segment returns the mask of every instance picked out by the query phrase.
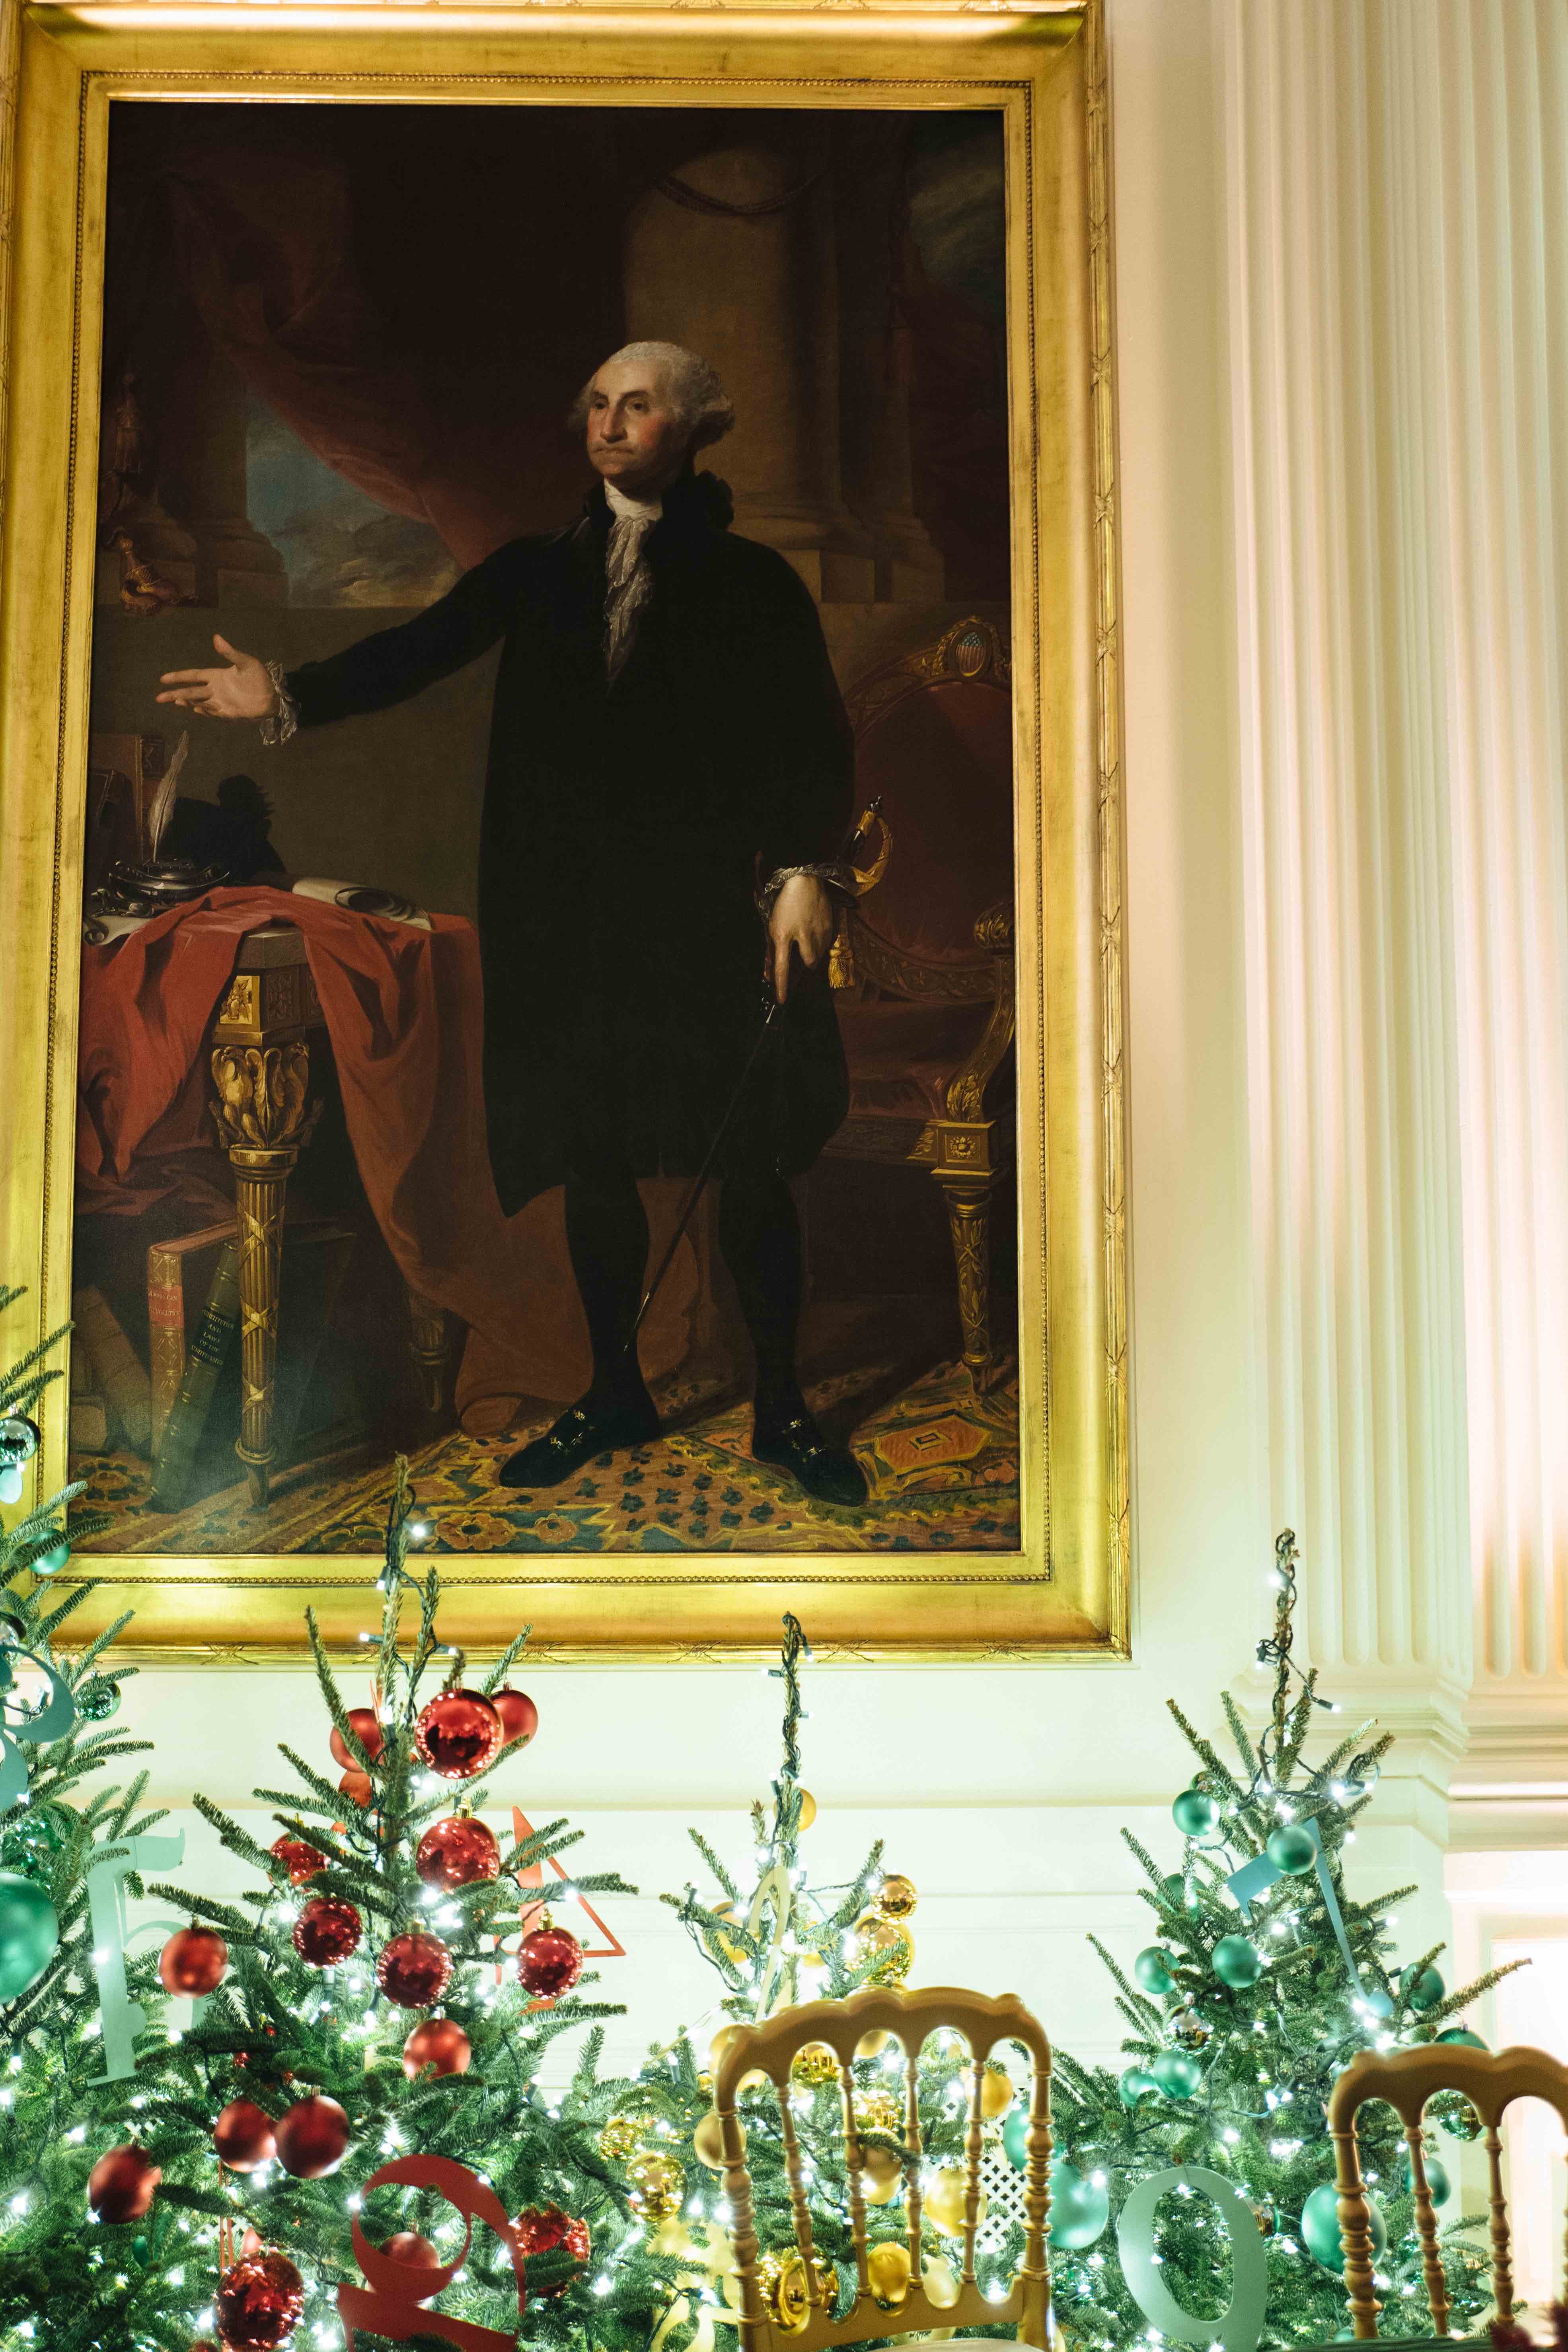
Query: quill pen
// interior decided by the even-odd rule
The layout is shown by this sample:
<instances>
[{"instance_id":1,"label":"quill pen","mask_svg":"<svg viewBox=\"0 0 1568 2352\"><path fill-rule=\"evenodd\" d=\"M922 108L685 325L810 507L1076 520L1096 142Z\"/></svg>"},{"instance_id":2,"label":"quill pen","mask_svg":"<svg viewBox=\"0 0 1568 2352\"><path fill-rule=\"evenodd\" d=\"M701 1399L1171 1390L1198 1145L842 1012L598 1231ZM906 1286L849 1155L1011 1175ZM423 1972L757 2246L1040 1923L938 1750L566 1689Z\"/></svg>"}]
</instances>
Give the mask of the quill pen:
<instances>
[{"instance_id":1,"label":"quill pen","mask_svg":"<svg viewBox=\"0 0 1568 2352\"><path fill-rule=\"evenodd\" d=\"M162 840L174 809L178 779L188 752L189 732L183 732L163 779L149 807L147 816L148 863L157 863Z\"/></svg>"}]
</instances>

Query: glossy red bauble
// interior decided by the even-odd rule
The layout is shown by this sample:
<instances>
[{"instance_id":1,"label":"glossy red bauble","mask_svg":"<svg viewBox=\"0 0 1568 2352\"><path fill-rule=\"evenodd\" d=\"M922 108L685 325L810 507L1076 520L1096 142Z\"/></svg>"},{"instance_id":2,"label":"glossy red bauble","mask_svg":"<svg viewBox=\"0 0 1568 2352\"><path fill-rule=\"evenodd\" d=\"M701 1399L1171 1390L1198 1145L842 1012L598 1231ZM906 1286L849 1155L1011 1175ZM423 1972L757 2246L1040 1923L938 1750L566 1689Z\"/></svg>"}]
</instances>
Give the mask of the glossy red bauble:
<instances>
[{"instance_id":1,"label":"glossy red bauble","mask_svg":"<svg viewBox=\"0 0 1568 2352\"><path fill-rule=\"evenodd\" d=\"M502 1742L501 1720L495 1706L481 1693L467 1688L445 1691L427 1703L417 1718L415 1728L416 1744L422 1759L444 1778L468 1780L485 1770L499 1752Z\"/></svg>"},{"instance_id":2,"label":"glossy red bauble","mask_svg":"<svg viewBox=\"0 0 1568 2352\"><path fill-rule=\"evenodd\" d=\"M109 2150L91 2169L88 2184L88 2203L100 2222L122 2223L142 2220L150 2210L163 2170L135 2144L125 2144Z\"/></svg>"},{"instance_id":3,"label":"glossy red bauble","mask_svg":"<svg viewBox=\"0 0 1568 2352\"><path fill-rule=\"evenodd\" d=\"M353 1904L338 1897L317 1896L305 1904L292 1931L292 1941L297 1953L310 1965L322 1968L341 1964L355 1951L362 1938L363 1922Z\"/></svg>"},{"instance_id":4,"label":"glossy red bauble","mask_svg":"<svg viewBox=\"0 0 1568 2352\"><path fill-rule=\"evenodd\" d=\"M348 1720L367 1756L374 1762L384 1744L384 1735L379 1719L373 1708L353 1708L348 1711ZM357 1759L352 1753L342 1733L334 1727L331 1734L330 1745L332 1757L342 1765L363 1770Z\"/></svg>"},{"instance_id":5,"label":"glossy red bauble","mask_svg":"<svg viewBox=\"0 0 1568 2352\"><path fill-rule=\"evenodd\" d=\"M509 1747L514 1744L527 1745L537 1730L539 1717L536 1705L527 1695L508 1685L490 1694L491 1702L501 1722L503 1745Z\"/></svg>"},{"instance_id":6,"label":"glossy red bauble","mask_svg":"<svg viewBox=\"0 0 1568 2352\"><path fill-rule=\"evenodd\" d=\"M240 2260L219 2276L215 2297L215 2314L221 2342L237 2352L261 2352L282 2344L299 2324L305 2308L304 2284L298 2268L285 2256L275 2252Z\"/></svg>"},{"instance_id":7,"label":"glossy red bauble","mask_svg":"<svg viewBox=\"0 0 1568 2352\"><path fill-rule=\"evenodd\" d=\"M351 2138L347 2114L336 2101L317 2093L296 2103L274 2126L278 2157L286 2170L298 2179L319 2179L334 2171L345 2154Z\"/></svg>"},{"instance_id":8,"label":"glossy red bauble","mask_svg":"<svg viewBox=\"0 0 1568 2352\"><path fill-rule=\"evenodd\" d=\"M524 1937L519 1948L519 1979L525 1990L538 1999L552 1999L569 1990L576 1981L584 1966L581 1943L567 1930L554 1927L540 1927Z\"/></svg>"},{"instance_id":9,"label":"glossy red bauble","mask_svg":"<svg viewBox=\"0 0 1568 2352\"><path fill-rule=\"evenodd\" d=\"M416 1873L426 1884L453 1889L499 1877L500 1852L495 1836L484 1822L468 1815L452 1815L437 1822L420 1838L415 1858Z\"/></svg>"},{"instance_id":10,"label":"glossy red bauble","mask_svg":"<svg viewBox=\"0 0 1568 2352\"><path fill-rule=\"evenodd\" d=\"M275 1841L269 1850L272 1855L284 1868L291 1884L298 1885L305 1883L325 1866L327 1856L305 1841L284 1834Z\"/></svg>"},{"instance_id":11,"label":"glossy red bauble","mask_svg":"<svg viewBox=\"0 0 1568 2352\"><path fill-rule=\"evenodd\" d=\"M248 2171L271 2160L276 2151L273 2119L251 2101L238 2098L224 2107L214 2126L214 2145L220 2160L235 2171Z\"/></svg>"},{"instance_id":12,"label":"glossy red bauble","mask_svg":"<svg viewBox=\"0 0 1568 2352\"><path fill-rule=\"evenodd\" d=\"M205 1996L215 1990L222 1978L229 1958L226 1942L215 1930L193 1925L171 1937L159 1956L158 1973L166 1990L176 1995Z\"/></svg>"},{"instance_id":13,"label":"glossy red bauble","mask_svg":"<svg viewBox=\"0 0 1568 2352\"><path fill-rule=\"evenodd\" d=\"M339 1784L339 1793L345 1795L355 1804L363 1808L369 1805L373 1792L373 1781L368 1774L356 1769L351 1769L343 1773Z\"/></svg>"},{"instance_id":14,"label":"glossy red bauble","mask_svg":"<svg viewBox=\"0 0 1568 2352\"><path fill-rule=\"evenodd\" d=\"M407 2077L413 2081L426 2066L434 2066L438 2076L467 2073L472 2058L472 2045L467 2033L450 2018L425 2020L411 2031L403 2046L402 2062Z\"/></svg>"},{"instance_id":15,"label":"glossy red bauble","mask_svg":"<svg viewBox=\"0 0 1568 2352\"><path fill-rule=\"evenodd\" d=\"M443 2259L438 2250L431 2242L416 2231L401 2231L395 2233L384 2242L379 2251L384 2255L413 2269L437 2269L443 2266ZM434 2284L424 2294L413 2290L413 2301L425 2302L438 2290Z\"/></svg>"},{"instance_id":16,"label":"glossy red bauble","mask_svg":"<svg viewBox=\"0 0 1568 2352\"><path fill-rule=\"evenodd\" d=\"M580 2263L587 2263L590 2251L590 2234L585 2221L567 2215L559 2207L549 2205L537 2208L525 2208L517 2217L514 2225L521 2252L526 2259L560 2249ZM567 2277L536 2292L552 2296L563 2293L571 2281Z\"/></svg>"},{"instance_id":17,"label":"glossy red bauble","mask_svg":"<svg viewBox=\"0 0 1568 2352\"><path fill-rule=\"evenodd\" d=\"M453 1960L443 1940L423 1929L410 1929L392 1938L384 1948L376 1967L377 1983L389 2000L405 2008L427 2008L442 1999L451 1977Z\"/></svg>"}]
</instances>

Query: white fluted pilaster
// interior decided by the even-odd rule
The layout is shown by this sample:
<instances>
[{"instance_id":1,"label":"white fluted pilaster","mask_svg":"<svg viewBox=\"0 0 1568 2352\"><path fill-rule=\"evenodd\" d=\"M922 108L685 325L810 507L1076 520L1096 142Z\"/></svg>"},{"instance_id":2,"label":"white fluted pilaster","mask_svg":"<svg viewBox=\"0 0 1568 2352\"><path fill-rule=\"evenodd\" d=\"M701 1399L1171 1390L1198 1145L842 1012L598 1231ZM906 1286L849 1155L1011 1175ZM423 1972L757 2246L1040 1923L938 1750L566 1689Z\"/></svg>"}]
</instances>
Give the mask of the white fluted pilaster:
<instances>
[{"instance_id":1,"label":"white fluted pilaster","mask_svg":"<svg viewBox=\"0 0 1568 2352\"><path fill-rule=\"evenodd\" d=\"M1226 0L1232 463L1251 1193L1257 1266L1258 1412L1266 1414L1269 1518L1302 1538L1308 1646L1328 1685L1403 1734L1405 1764L1433 1801L1415 1808L1434 1835L1470 1673L1463 1312L1448 773L1439 673L1435 446L1441 429L1441 271L1427 185L1431 150L1429 9L1327 0Z\"/></svg>"}]
</instances>

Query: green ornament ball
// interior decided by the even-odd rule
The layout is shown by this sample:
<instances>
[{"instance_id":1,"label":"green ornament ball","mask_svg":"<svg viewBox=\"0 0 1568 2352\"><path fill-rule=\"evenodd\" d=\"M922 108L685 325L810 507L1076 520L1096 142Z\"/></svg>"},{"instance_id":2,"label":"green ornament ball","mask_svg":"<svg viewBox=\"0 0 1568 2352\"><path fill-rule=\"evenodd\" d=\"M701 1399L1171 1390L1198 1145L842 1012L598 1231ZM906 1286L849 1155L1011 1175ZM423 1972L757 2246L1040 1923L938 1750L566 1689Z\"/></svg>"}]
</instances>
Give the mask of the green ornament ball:
<instances>
[{"instance_id":1,"label":"green ornament ball","mask_svg":"<svg viewBox=\"0 0 1568 2352\"><path fill-rule=\"evenodd\" d=\"M1195 1910L1197 1906L1197 1894L1182 1873L1172 1873L1161 1881L1161 1893L1166 1903L1174 1907Z\"/></svg>"},{"instance_id":2,"label":"green ornament ball","mask_svg":"<svg viewBox=\"0 0 1568 2352\"><path fill-rule=\"evenodd\" d=\"M1430 1966L1423 1969L1407 1969L1401 1976L1400 1988L1409 2007L1418 2014L1424 2014L1438 2005L1446 1995L1445 1980L1437 1969Z\"/></svg>"},{"instance_id":3,"label":"green ornament ball","mask_svg":"<svg viewBox=\"0 0 1568 2352\"><path fill-rule=\"evenodd\" d=\"M1300 1875L1313 1867L1318 1850L1315 1841L1305 1828L1297 1824L1284 1824L1272 1832L1267 1842L1267 1854L1279 1871L1288 1875Z\"/></svg>"},{"instance_id":4,"label":"green ornament ball","mask_svg":"<svg viewBox=\"0 0 1568 2352\"><path fill-rule=\"evenodd\" d=\"M0 2001L13 2001L27 1990L45 1971L59 1942L58 1916L46 1891L32 1878L5 1870L0 1873Z\"/></svg>"},{"instance_id":5,"label":"green ornament ball","mask_svg":"<svg viewBox=\"0 0 1568 2352\"><path fill-rule=\"evenodd\" d=\"M0 1504L12 1505L21 1500L25 1488L25 1479L21 1469L14 1464L7 1463L0 1466Z\"/></svg>"},{"instance_id":6,"label":"green ornament ball","mask_svg":"<svg viewBox=\"0 0 1568 2352\"><path fill-rule=\"evenodd\" d=\"M1004 2152L1016 2170L1025 2171L1026 2161L1026 2137L1028 2126L1028 2116L1025 2108L1016 2102L1004 2119L1001 2135Z\"/></svg>"},{"instance_id":7,"label":"green ornament ball","mask_svg":"<svg viewBox=\"0 0 1568 2352\"><path fill-rule=\"evenodd\" d=\"M1142 2100L1155 2095L1159 2087L1152 2074L1141 2067L1133 2066L1123 2072L1119 2082L1119 2092L1123 2105L1130 2109L1135 2108Z\"/></svg>"},{"instance_id":8,"label":"green ornament ball","mask_svg":"<svg viewBox=\"0 0 1568 2352\"><path fill-rule=\"evenodd\" d=\"M1345 2257L1339 2226L1337 2189L1331 2181L1315 2188L1305 2200L1301 2211L1300 2236L1308 2251L1321 2266L1342 2275ZM1369 2195L1366 2200L1369 2216L1372 2256L1375 2262L1387 2246L1387 2225L1376 2200Z\"/></svg>"},{"instance_id":9,"label":"green ornament ball","mask_svg":"<svg viewBox=\"0 0 1568 2352\"><path fill-rule=\"evenodd\" d=\"M34 1575L47 1576L58 1573L68 1565L71 1556L69 1543L63 1538L34 1558L31 1565Z\"/></svg>"},{"instance_id":10,"label":"green ornament ball","mask_svg":"<svg viewBox=\"0 0 1568 2352\"><path fill-rule=\"evenodd\" d=\"M1427 2186L1434 2204L1439 2206L1447 2202L1452 2193L1451 2180L1447 2169L1438 2158L1424 2153L1424 2167ZM1402 2180L1406 2194L1414 2195L1414 2181L1409 2155L1407 2149L1402 2158Z\"/></svg>"},{"instance_id":11,"label":"green ornament ball","mask_svg":"<svg viewBox=\"0 0 1568 2352\"><path fill-rule=\"evenodd\" d=\"M116 1713L121 1703L120 1685L110 1680L95 1677L75 1694L75 1702L79 1715L90 1721L97 1722L107 1720Z\"/></svg>"},{"instance_id":12,"label":"green ornament ball","mask_svg":"<svg viewBox=\"0 0 1568 2352\"><path fill-rule=\"evenodd\" d=\"M1051 2164L1049 2175L1051 2196L1048 2223L1049 2243L1060 2252L1079 2252L1092 2246L1104 2231L1110 2217L1109 2189L1084 2177L1067 2159L1058 2159Z\"/></svg>"},{"instance_id":13,"label":"green ornament ball","mask_svg":"<svg viewBox=\"0 0 1568 2352\"><path fill-rule=\"evenodd\" d=\"M1173 1822L1186 1837L1202 1838L1212 1832L1221 1817L1219 1805L1214 1797L1193 1786L1184 1791L1173 1801L1172 1811Z\"/></svg>"},{"instance_id":14,"label":"green ornament ball","mask_svg":"<svg viewBox=\"0 0 1568 2352\"><path fill-rule=\"evenodd\" d=\"M47 1866L53 1855L60 1851L63 1842L60 1832L46 1810L30 1807L16 1810L7 1816L4 1825L3 1851L7 1865L11 1861Z\"/></svg>"},{"instance_id":15,"label":"green ornament ball","mask_svg":"<svg viewBox=\"0 0 1568 2352\"><path fill-rule=\"evenodd\" d=\"M1456 2027L1440 2032L1436 2037L1438 2043L1463 2046L1484 2050L1489 2046L1482 2038L1468 2028Z\"/></svg>"},{"instance_id":16,"label":"green ornament ball","mask_svg":"<svg viewBox=\"0 0 1568 2352\"><path fill-rule=\"evenodd\" d=\"M1154 1996L1162 1996L1174 1990L1175 1980L1171 1969L1171 1955L1158 1945L1147 1948L1139 1953L1133 1963L1133 1975L1143 1990Z\"/></svg>"},{"instance_id":17,"label":"green ornament ball","mask_svg":"<svg viewBox=\"0 0 1568 2352\"><path fill-rule=\"evenodd\" d=\"M1215 1946L1212 1957L1213 1970L1222 1983L1233 1990L1243 1990L1256 1983L1262 1973L1263 1960L1258 1948L1248 1937L1237 1934L1224 1937Z\"/></svg>"},{"instance_id":18,"label":"green ornament ball","mask_svg":"<svg viewBox=\"0 0 1568 2352\"><path fill-rule=\"evenodd\" d=\"M1181 2050L1165 2050L1154 2060L1152 2071L1155 2084L1167 2096L1177 2099L1190 2099L1196 2095L1203 2084L1203 2070L1197 2060Z\"/></svg>"},{"instance_id":19,"label":"green ornament ball","mask_svg":"<svg viewBox=\"0 0 1568 2352\"><path fill-rule=\"evenodd\" d=\"M131 2250L132 2256L138 2267L146 2268L150 2258L150 2241L144 2233L139 2233L132 2239Z\"/></svg>"}]
</instances>

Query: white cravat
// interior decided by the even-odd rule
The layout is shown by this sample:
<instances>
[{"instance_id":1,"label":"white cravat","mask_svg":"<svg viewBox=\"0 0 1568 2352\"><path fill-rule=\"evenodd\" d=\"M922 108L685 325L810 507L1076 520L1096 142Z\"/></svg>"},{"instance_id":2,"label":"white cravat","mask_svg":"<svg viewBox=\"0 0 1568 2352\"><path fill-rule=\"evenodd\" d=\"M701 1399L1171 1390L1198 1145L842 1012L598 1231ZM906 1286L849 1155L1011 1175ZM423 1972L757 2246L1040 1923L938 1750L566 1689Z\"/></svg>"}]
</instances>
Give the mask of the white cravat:
<instances>
[{"instance_id":1,"label":"white cravat","mask_svg":"<svg viewBox=\"0 0 1568 2352\"><path fill-rule=\"evenodd\" d=\"M605 494L613 519L606 550L605 638L606 674L611 682L618 676L635 644L638 620L654 584L645 551L648 533L663 513L662 499L640 499L629 497L606 482Z\"/></svg>"}]
</instances>

